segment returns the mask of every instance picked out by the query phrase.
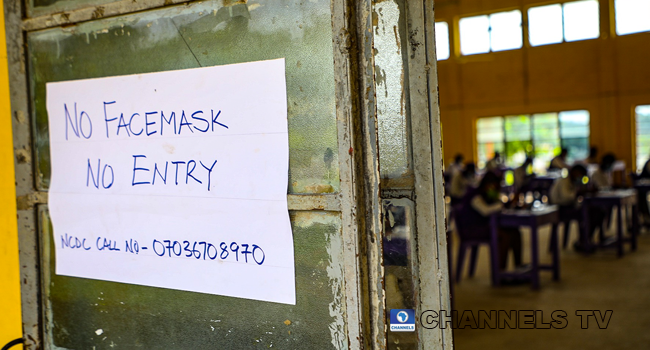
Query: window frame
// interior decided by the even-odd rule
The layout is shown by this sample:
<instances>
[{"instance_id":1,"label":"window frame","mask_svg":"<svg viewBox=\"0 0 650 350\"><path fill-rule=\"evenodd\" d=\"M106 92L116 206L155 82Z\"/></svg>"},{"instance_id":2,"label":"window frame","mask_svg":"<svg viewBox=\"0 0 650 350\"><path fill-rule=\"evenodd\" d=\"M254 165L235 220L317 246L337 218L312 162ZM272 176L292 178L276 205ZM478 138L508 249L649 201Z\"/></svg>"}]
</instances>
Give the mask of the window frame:
<instances>
[{"instance_id":1,"label":"window frame","mask_svg":"<svg viewBox=\"0 0 650 350\"><path fill-rule=\"evenodd\" d=\"M631 117L632 131L633 140L632 143L632 151L633 155L632 159L633 163L633 168L632 168L635 173L639 173L642 168L644 164L638 164L639 154L638 121L638 115L637 111L636 111L638 107L650 107L650 101L649 101L645 103L634 104L631 108L632 118ZM647 154L650 154L650 149ZM649 159L650 157L645 157ZM647 134L650 135L650 133Z\"/></svg>"},{"instance_id":2,"label":"window frame","mask_svg":"<svg viewBox=\"0 0 650 350\"><path fill-rule=\"evenodd\" d=\"M453 31L452 35L453 41L453 53L456 58L466 58L488 54L513 51L522 49L526 46L528 42L525 38L527 34L527 16L521 6L513 6L511 7L501 8L497 10L485 11L464 14L455 16L453 22ZM490 46L489 51L485 52L469 54L462 54L461 50L460 29L460 20L466 18L482 16L487 16L489 21L490 16L494 14L511 12L516 10L520 12L521 20L521 25L522 43L521 47L514 49L501 50L497 51L493 51L491 46L491 36L489 46ZM491 35L491 25L488 28L488 36ZM451 47L449 52L452 52Z\"/></svg>"},{"instance_id":3,"label":"window frame","mask_svg":"<svg viewBox=\"0 0 650 350\"><path fill-rule=\"evenodd\" d=\"M529 48L569 43L586 41L591 40L595 40L603 37L601 14L600 2L606 0L596 0L599 5L598 20L599 35L595 38L583 39L568 41L566 39L565 10L564 4L578 2L584 0L572 0L568 1L552 1L523 6L522 13L525 13L526 42ZM551 5L560 5L562 14L562 40L561 42L536 45L532 45L530 38L529 15L529 10L533 8L548 6ZM613 15L613 5L610 11Z\"/></svg>"},{"instance_id":4,"label":"window frame","mask_svg":"<svg viewBox=\"0 0 650 350\"><path fill-rule=\"evenodd\" d=\"M558 137L558 143L561 148L565 148L567 144L566 140L578 139L576 138L562 138L562 124L560 121L560 113L575 111L586 111L589 117L587 128L588 132L587 139L589 145L591 137L591 112L587 109L579 109L570 109L559 111L551 111L509 114L503 114L499 116L484 116L476 118L474 124L474 138L476 143L474 149L477 166L479 161L479 146L484 143L479 142L479 134L478 123L480 119L498 118L502 118L503 138L500 142L503 147L503 152L504 162L507 162L508 144L506 133L506 118L510 117L527 116L530 124L530 136L529 140L532 147L530 153L535 154L536 149L534 133L534 119L536 115L551 114L556 114L555 122L557 123Z\"/></svg>"},{"instance_id":5,"label":"window frame","mask_svg":"<svg viewBox=\"0 0 650 350\"><path fill-rule=\"evenodd\" d=\"M650 29L636 32L621 34L618 33L617 26L618 22L617 18L616 3L619 0L609 0L609 11L610 17L609 15L610 27L610 33L612 37L620 37L633 35L646 34L650 34Z\"/></svg>"}]
</instances>

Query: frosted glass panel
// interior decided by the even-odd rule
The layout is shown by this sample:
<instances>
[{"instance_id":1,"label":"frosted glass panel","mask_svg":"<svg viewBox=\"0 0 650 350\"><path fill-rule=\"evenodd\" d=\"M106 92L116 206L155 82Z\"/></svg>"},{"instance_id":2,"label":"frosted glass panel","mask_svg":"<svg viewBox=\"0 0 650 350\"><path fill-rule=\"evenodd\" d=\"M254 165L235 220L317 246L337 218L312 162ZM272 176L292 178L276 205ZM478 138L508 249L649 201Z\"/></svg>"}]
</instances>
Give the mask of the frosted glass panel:
<instances>
[{"instance_id":1,"label":"frosted glass panel","mask_svg":"<svg viewBox=\"0 0 650 350\"><path fill-rule=\"evenodd\" d=\"M251 0L224 7L222 1L198 2L34 32L27 34L29 83L34 137L36 179L39 189L47 190L49 183L49 146L45 88L47 82L151 72L252 61L284 57L286 62L290 160L290 191L296 193L338 192L338 158L330 1ZM243 348L280 348L334 349L347 347L343 252L340 213L318 211L292 212L297 304L289 305L56 275L54 269L56 259L52 247L52 233L46 206L40 205L39 220L42 277L44 349L180 349L229 349L235 344ZM256 96L246 96L253 104Z\"/></svg>"},{"instance_id":2,"label":"frosted glass panel","mask_svg":"<svg viewBox=\"0 0 650 350\"><path fill-rule=\"evenodd\" d=\"M46 338L46 349L57 350L163 349L167 350L255 348L290 349L347 349L345 315L341 223L338 213L324 212L296 212L291 214L294 243L297 303L290 305L119 283L57 275L54 272L55 260L50 219L46 206L42 205L39 209L39 226L41 230L42 287L45 294L44 327Z\"/></svg>"},{"instance_id":3,"label":"frosted glass panel","mask_svg":"<svg viewBox=\"0 0 650 350\"><path fill-rule=\"evenodd\" d=\"M324 0L307 2L278 0L264 1L252 1L223 8L220 1L197 2L187 6L173 7L126 16L83 23L76 26L33 32L28 35L30 85L34 125L37 183L38 189L45 190L49 187L50 167L47 113L45 107L45 86L47 82L142 73L279 58L285 57L286 67L290 153L289 188L290 193L327 193L339 191L339 181L330 3Z\"/></svg>"},{"instance_id":4,"label":"frosted glass panel","mask_svg":"<svg viewBox=\"0 0 650 350\"><path fill-rule=\"evenodd\" d=\"M416 245L414 238L415 229L414 224L414 204L410 199L388 199L382 201L384 215L383 220L383 250L384 282L386 297L386 318L390 319L390 309L415 309L417 305L414 280L417 275L414 270ZM387 333L387 350L398 350L417 349L417 332L392 332Z\"/></svg>"},{"instance_id":5,"label":"frosted glass panel","mask_svg":"<svg viewBox=\"0 0 650 350\"><path fill-rule=\"evenodd\" d=\"M383 1L376 4L377 19L374 29L374 45L377 87L376 99L377 103L379 164L381 178L399 178L407 176L411 173L407 111L409 107L406 98L407 94L405 78L408 74L405 70L404 52L402 51L406 46L406 36L404 27L396 26L403 14L403 4L391 1Z\"/></svg>"}]
</instances>

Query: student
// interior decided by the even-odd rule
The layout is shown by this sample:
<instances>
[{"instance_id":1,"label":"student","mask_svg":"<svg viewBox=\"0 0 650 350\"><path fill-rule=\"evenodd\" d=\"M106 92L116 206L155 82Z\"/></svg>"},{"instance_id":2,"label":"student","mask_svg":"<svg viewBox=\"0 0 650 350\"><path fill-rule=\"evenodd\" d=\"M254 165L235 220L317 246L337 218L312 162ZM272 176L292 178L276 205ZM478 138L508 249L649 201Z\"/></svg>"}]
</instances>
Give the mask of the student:
<instances>
[{"instance_id":1,"label":"student","mask_svg":"<svg viewBox=\"0 0 650 350\"><path fill-rule=\"evenodd\" d=\"M587 171L585 167L581 165L576 165L571 168L567 177L561 178L555 181L550 190L550 200L552 204L560 205L560 211L564 208L575 207L579 188L581 187L583 179L587 175Z\"/></svg>"},{"instance_id":2,"label":"student","mask_svg":"<svg viewBox=\"0 0 650 350\"><path fill-rule=\"evenodd\" d=\"M549 170L560 169L569 169L569 166L566 159L568 154L568 150L564 147L561 151L561 153L552 159L549 166Z\"/></svg>"},{"instance_id":3,"label":"student","mask_svg":"<svg viewBox=\"0 0 650 350\"><path fill-rule=\"evenodd\" d=\"M486 165L486 169L489 171L499 171L503 164L500 152L496 151L495 153L494 151L494 157L488 161Z\"/></svg>"},{"instance_id":4,"label":"student","mask_svg":"<svg viewBox=\"0 0 650 350\"><path fill-rule=\"evenodd\" d=\"M464 159L463 155L459 153L454 158L454 162L450 163L447 169L446 173L453 179L454 175L461 172L462 171L464 167L463 163Z\"/></svg>"},{"instance_id":5,"label":"student","mask_svg":"<svg viewBox=\"0 0 650 350\"><path fill-rule=\"evenodd\" d=\"M589 156L583 161L584 165L597 164L599 164L597 157L598 155L598 148L594 146L593 145L590 149Z\"/></svg>"},{"instance_id":6,"label":"student","mask_svg":"<svg viewBox=\"0 0 650 350\"><path fill-rule=\"evenodd\" d=\"M607 153L602 159L598 169L592 174L591 181L595 188L599 190L607 189L612 187L613 183L612 174L612 169L616 160L615 156L611 153Z\"/></svg>"},{"instance_id":7,"label":"student","mask_svg":"<svg viewBox=\"0 0 650 350\"><path fill-rule=\"evenodd\" d=\"M582 218L582 212L581 205L578 201L578 196L585 191L584 180L587 175L587 169L582 165L574 165L569 171L568 176L556 180L552 186L550 192L550 202L559 206L560 220L575 219L579 221L581 231L584 224L583 219L589 219L590 231L589 238L590 240L597 227L600 227L605 214L601 208L594 207L590 207L588 211L588 218ZM590 242L576 242L574 248L579 251L590 252L591 248ZM565 232L569 229L565 227Z\"/></svg>"},{"instance_id":8,"label":"student","mask_svg":"<svg viewBox=\"0 0 650 350\"><path fill-rule=\"evenodd\" d=\"M529 170L532 166L533 158L527 157L522 165L514 170L514 183L515 193L519 193L524 186L527 185L530 180L534 175L531 168L530 172Z\"/></svg>"},{"instance_id":9,"label":"student","mask_svg":"<svg viewBox=\"0 0 650 350\"><path fill-rule=\"evenodd\" d=\"M490 216L501 211L504 206L500 199L500 195L501 178L494 173L488 172L483 177L477 189L465 197L465 203L469 204L466 214L462 219L471 226L470 232L474 238L488 238L491 234ZM509 251L513 251L515 266L517 268L522 268L522 244L520 231L516 228L500 228L498 232L499 252L499 268L505 271Z\"/></svg>"},{"instance_id":10,"label":"student","mask_svg":"<svg viewBox=\"0 0 650 350\"><path fill-rule=\"evenodd\" d=\"M457 173L452 177L450 191L449 195L452 201L452 205L460 202L465 195L467 191L469 186L476 187L476 177L475 164L469 162L462 171Z\"/></svg>"}]
</instances>

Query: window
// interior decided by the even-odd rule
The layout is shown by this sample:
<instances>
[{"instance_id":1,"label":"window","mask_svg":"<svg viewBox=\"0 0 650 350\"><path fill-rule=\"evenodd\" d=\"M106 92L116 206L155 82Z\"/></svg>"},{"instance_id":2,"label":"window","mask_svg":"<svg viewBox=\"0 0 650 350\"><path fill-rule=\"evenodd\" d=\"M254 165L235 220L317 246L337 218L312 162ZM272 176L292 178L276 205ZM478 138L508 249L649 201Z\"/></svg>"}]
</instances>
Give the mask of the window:
<instances>
[{"instance_id":1,"label":"window","mask_svg":"<svg viewBox=\"0 0 650 350\"><path fill-rule=\"evenodd\" d=\"M562 8L562 4L555 4L553 5L543 6L530 8L528 11L529 41L532 46L536 46L549 44L560 43L563 41L564 37Z\"/></svg>"},{"instance_id":2,"label":"window","mask_svg":"<svg viewBox=\"0 0 650 350\"><path fill-rule=\"evenodd\" d=\"M585 159L589 153L589 136L590 132L589 127L589 115L588 111L583 110L559 112L560 137L562 144L562 148L568 148L568 161L571 162L576 160Z\"/></svg>"},{"instance_id":3,"label":"window","mask_svg":"<svg viewBox=\"0 0 650 350\"><path fill-rule=\"evenodd\" d=\"M461 54L466 55L485 53L492 51L501 51L521 48L523 44L521 22L522 24L521 13L518 9L513 11L503 12L486 15L462 18L459 22Z\"/></svg>"},{"instance_id":4,"label":"window","mask_svg":"<svg viewBox=\"0 0 650 350\"><path fill-rule=\"evenodd\" d=\"M531 127L530 116L524 115L518 116L509 116L505 117L505 138L506 142L505 147L505 155L506 165L523 163L527 155L533 151L533 144L531 138Z\"/></svg>"},{"instance_id":5,"label":"window","mask_svg":"<svg viewBox=\"0 0 650 350\"><path fill-rule=\"evenodd\" d=\"M589 112L583 110L554 113L544 113L528 115L482 118L477 121L478 159L478 167L484 167L486 162L493 157L495 151L501 152L507 166L516 167L523 163L527 155L534 155L533 168L535 172L544 173L548 167L552 158L560 152L561 148L567 148L569 152L568 161L574 161L586 158L589 150ZM650 156L650 106L648 106L648 152Z\"/></svg>"},{"instance_id":6,"label":"window","mask_svg":"<svg viewBox=\"0 0 650 350\"><path fill-rule=\"evenodd\" d=\"M529 41L532 46L536 46L566 42L598 38L600 33L599 22L599 5L597 0L585 0L537 7L533 7L528 10L529 32Z\"/></svg>"},{"instance_id":7,"label":"window","mask_svg":"<svg viewBox=\"0 0 650 350\"><path fill-rule=\"evenodd\" d=\"M635 107L636 135L636 164L637 172L640 172L645 164L650 159L650 105L645 105Z\"/></svg>"},{"instance_id":8,"label":"window","mask_svg":"<svg viewBox=\"0 0 650 350\"><path fill-rule=\"evenodd\" d=\"M490 51L489 19L488 16L475 16L477 17L460 18L459 23L461 54L467 55L482 53L486 53Z\"/></svg>"},{"instance_id":9,"label":"window","mask_svg":"<svg viewBox=\"0 0 650 350\"><path fill-rule=\"evenodd\" d=\"M504 127L503 118L499 117L493 117L491 118L482 118L477 121L478 160L477 165L480 169L486 166L487 161L493 157L495 152L504 152Z\"/></svg>"},{"instance_id":10,"label":"window","mask_svg":"<svg viewBox=\"0 0 650 350\"><path fill-rule=\"evenodd\" d=\"M563 5L564 17L564 37L566 42L598 38L600 33L599 22L599 4L597 0L587 0L583 1L579 1L566 3Z\"/></svg>"},{"instance_id":11,"label":"window","mask_svg":"<svg viewBox=\"0 0 650 350\"><path fill-rule=\"evenodd\" d=\"M646 0L615 0L615 7L616 33L619 35L623 35L647 31L650 31L650 1Z\"/></svg>"},{"instance_id":12,"label":"window","mask_svg":"<svg viewBox=\"0 0 650 350\"><path fill-rule=\"evenodd\" d=\"M436 22L435 25L436 54L438 61L448 59L450 55L449 34L448 24L445 22Z\"/></svg>"},{"instance_id":13,"label":"window","mask_svg":"<svg viewBox=\"0 0 650 350\"><path fill-rule=\"evenodd\" d=\"M561 145L559 130L558 116L557 113L546 113L542 114L537 114L533 115L533 133L534 155L533 168L537 171L545 169L549 166L550 162L554 156L560 153Z\"/></svg>"},{"instance_id":14,"label":"window","mask_svg":"<svg viewBox=\"0 0 650 350\"><path fill-rule=\"evenodd\" d=\"M523 44L522 26L522 18L521 13L518 9L513 11L505 12L493 14L489 16L490 20L490 42L492 51L501 51L521 48Z\"/></svg>"}]
</instances>

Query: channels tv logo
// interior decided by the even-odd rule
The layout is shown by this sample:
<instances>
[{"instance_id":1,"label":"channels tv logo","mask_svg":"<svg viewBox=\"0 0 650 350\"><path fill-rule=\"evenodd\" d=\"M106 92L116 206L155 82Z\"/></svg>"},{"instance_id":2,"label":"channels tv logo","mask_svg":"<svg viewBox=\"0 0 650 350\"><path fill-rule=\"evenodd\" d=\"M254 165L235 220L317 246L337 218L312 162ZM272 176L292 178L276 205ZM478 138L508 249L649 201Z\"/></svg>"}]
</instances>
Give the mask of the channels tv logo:
<instances>
[{"instance_id":1,"label":"channels tv logo","mask_svg":"<svg viewBox=\"0 0 650 350\"><path fill-rule=\"evenodd\" d=\"M390 330L397 332L411 332L415 330L415 317L414 310L410 309L390 309Z\"/></svg>"}]
</instances>

